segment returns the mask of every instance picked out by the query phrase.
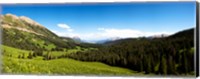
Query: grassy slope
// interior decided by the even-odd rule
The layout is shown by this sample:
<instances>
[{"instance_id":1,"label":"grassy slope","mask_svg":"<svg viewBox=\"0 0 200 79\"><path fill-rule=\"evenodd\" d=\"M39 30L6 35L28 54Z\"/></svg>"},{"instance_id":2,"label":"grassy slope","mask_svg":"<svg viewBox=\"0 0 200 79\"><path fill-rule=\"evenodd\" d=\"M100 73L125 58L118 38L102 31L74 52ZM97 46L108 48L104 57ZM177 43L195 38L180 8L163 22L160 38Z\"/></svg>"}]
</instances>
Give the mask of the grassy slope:
<instances>
[{"instance_id":1,"label":"grassy slope","mask_svg":"<svg viewBox=\"0 0 200 79\"><path fill-rule=\"evenodd\" d=\"M136 72L123 68L109 66L105 64L97 62L84 62L66 58L60 59L51 60L47 61L42 60L42 57L37 57L33 59L26 59L28 58L23 59L19 59L18 56L20 54L25 53L25 57L27 57L29 51L22 50L6 46L3 46L4 51L5 49L3 56L3 71L4 73L13 74L55 74L62 75L66 74L81 75L134 75L132 74L136 75L136 73ZM141 74L142 73L137 73L137 74ZM11 55L13 56L10 56Z\"/></svg>"},{"instance_id":2,"label":"grassy slope","mask_svg":"<svg viewBox=\"0 0 200 79\"><path fill-rule=\"evenodd\" d=\"M51 54L53 56L60 56L66 54L74 53L78 51L81 51L80 47L77 46L76 48L72 49L67 49L69 50L65 49L64 51L52 51L48 53ZM49 52L46 51L42 53L44 54L42 55L45 55ZM83 51L84 51L84 50L83 49Z\"/></svg>"}]
</instances>

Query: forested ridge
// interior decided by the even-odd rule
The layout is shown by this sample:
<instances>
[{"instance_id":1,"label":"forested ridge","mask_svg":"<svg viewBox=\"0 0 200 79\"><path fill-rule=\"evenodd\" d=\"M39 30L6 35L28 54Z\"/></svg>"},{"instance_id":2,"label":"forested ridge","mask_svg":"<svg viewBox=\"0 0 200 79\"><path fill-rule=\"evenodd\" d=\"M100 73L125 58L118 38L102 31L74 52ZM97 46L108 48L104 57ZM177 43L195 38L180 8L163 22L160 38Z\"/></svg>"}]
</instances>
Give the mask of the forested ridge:
<instances>
[{"instance_id":1,"label":"forested ridge","mask_svg":"<svg viewBox=\"0 0 200 79\"><path fill-rule=\"evenodd\" d=\"M194 74L194 28L186 30L177 33L168 37L160 38L149 39L147 38L132 38L119 40L112 42L106 44L97 50L94 50L90 51L73 53L65 57L69 57L77 60L86 61L96 61L105 63L114 66L118 66L127 68L140 72L145 72L146 74L151 73L160 74L167 75L165 74L171 75L190 74Z\"/></svg>"}]
</instances>

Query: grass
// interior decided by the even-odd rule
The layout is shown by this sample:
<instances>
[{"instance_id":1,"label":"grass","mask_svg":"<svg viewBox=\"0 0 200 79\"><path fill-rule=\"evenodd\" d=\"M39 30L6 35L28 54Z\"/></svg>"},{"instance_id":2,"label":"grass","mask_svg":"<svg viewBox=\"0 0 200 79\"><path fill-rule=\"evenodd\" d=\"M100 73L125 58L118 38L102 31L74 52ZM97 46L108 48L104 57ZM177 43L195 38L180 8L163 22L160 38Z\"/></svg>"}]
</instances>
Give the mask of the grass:
<instances>
[{"instance_id":1,"label":"grass","mask_svg":"<svg viewBox=\"0 0 200 79\"><path fill-rule=\"evenodd\" d=\"M142 74L131 70L124 68L110 66L99 62L84 62L71 59L67 58L58 59L50 60L43 60L42 61L43 57L37 56L38 57L31 59L27 59L25 56L25 59L18 58L18 54L19 55L24 53L26 57L30 51L22 50L6 46L3 46L4 51L5 50L3 54L3 73L10 74L36 74L61 75L131 75ZM54 54L57 53L64 53L62 52L54 52ZM69 52L75 51L75 49L71 50ZM13 56L10 56L11 55Z\"/></svg>"}]
</instances>

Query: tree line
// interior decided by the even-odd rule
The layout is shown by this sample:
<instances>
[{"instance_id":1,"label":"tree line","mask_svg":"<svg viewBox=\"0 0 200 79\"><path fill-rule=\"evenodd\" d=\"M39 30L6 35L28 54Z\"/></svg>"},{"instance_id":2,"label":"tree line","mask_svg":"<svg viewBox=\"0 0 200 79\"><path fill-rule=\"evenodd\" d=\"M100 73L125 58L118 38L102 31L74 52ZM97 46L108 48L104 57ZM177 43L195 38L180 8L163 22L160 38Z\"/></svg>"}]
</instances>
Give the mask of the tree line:
<instances>
[{"instance_id":1,"label":"tree line","mask_svg":"<svg viewBox=\"0 0 200 79\"><path fill-rule=\"evenodd\" d=\"M104 44L104 46L100 47L99 50L89 50L91 51L72 53L73 54L63 56L63 57L67 57L83 61L93 61L102 62L112 66L116 66L128 68L139 72L144 72L147 74L151 73L165 75L169 75L190 74L194 74L194 29L187 29L189 30L182 31L171 36L163 38L155 38L151 39L147 38L134 38L118 40L110 43Z\"/></svg>"}]
</instances>

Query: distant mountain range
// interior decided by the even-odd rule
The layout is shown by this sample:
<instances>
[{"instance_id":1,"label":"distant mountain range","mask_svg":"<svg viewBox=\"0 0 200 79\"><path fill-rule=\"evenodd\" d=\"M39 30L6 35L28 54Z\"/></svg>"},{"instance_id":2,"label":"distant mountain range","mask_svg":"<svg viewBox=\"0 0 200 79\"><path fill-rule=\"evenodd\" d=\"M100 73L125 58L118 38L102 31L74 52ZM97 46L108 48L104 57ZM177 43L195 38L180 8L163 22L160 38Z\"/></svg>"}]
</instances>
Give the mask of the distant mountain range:
<instances>
[{"instance_id":1,"label":"distant mountain range","mask_svg":"<svg viewBox=\"0 0 200 79\"><path fill-rule=\"evenodd\" d=\"M129 39L127 38L122 38L118 37L115 37L106 39L103 40L93 41L93 43L100 44L104 44L105 43L114 41L124 39ZM157 38L162 38L170 36L165 34L161 34L159 35L154 35L147 37L144 38L152 39ZM142 37L137 37L140 38ZM131 38L131 37L130 36L130 38Z\"/></svg>"}]
</instances>

